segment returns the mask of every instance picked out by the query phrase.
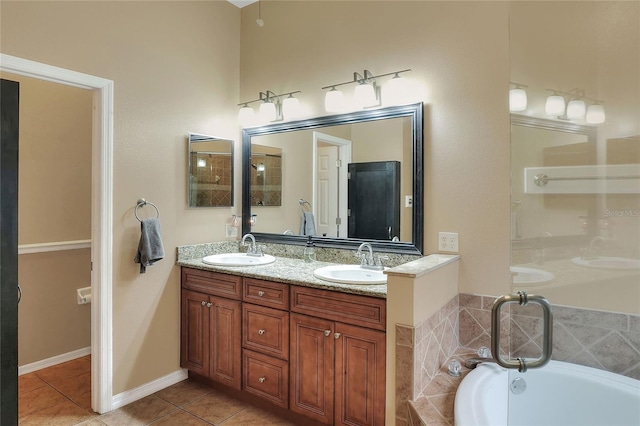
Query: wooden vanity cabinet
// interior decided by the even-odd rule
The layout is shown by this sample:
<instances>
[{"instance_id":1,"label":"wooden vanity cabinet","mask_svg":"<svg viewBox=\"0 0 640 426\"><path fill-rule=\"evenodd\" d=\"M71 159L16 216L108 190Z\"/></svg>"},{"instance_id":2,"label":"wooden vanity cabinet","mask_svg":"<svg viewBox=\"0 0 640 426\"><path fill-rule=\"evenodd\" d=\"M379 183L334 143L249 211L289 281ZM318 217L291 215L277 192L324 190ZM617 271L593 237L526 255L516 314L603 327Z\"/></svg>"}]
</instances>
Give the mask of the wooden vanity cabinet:
<instances>
[{"instance_id":1,"label":"wooden vanity cabinet","mask_svg":"<svg viewBox=\"0 0 640 426\"><path fill-rule=\"evenodd\" d=\"M268 401L283 413L294 416L305 424L383 426L385 418L386 353L386 300L377 298L280 283L187 268L182 268L181 353L181 366L197 374L236 389L258 401Z\"/></svg>"},{"instance_id":2,"label":"wooden vanity cabinet","mask_svg":"<svg viewBox=\"0 0 640 426\"><path fill-rule=\"evenodd\" d=\"M181 323L181 367L235 389L241 389L241 324L242 314L240 298L241 278L205 271L182 268ZM217 296L222 295L234 297L238 300Z\"/></svg>"},{"instance_id":3,"label":"wooden vanity cabinet","mask_svg":"<svg viewBox=\"0 0 640 426\"><path fill-rule=\"evenodd\" d=\"M291 286L291 301L290 410L326 424L343 425L384 425L385 417L386 353L386 300L301 287ZM314 316L306 314L311 311Z\"/></svg>"},{"instance_id":4,"label":"wooden vanity cabinet","mask_svg":"<svg viewBox=\"0 0 640 426\"><path fill-rule=\"evenodd\" d=\"M289 288L287 284L271 282L249 278L243 278L243 333L242 337L243 355L243 389L247 392L268 400L282 408L288 408L289 400Z\"/></svg>"}]
</instances>

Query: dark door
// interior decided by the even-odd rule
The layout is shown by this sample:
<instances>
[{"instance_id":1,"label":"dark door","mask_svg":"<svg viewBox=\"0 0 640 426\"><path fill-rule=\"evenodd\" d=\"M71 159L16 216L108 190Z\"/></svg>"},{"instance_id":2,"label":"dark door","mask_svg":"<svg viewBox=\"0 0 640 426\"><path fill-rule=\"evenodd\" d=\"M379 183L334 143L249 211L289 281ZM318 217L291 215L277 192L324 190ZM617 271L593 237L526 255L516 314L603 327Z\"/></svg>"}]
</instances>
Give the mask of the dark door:
<instances>
[{"instance_id":1,"label":"dark door","mask_svg":"<svg viewBox=\"0 0 640 426\"><path fill-rule=\"evenodd\" d=\"M0 157L0 425L18 425L18 360L17 355L18 331L17 327L18 315L17 246L18 162L19 89L19 83L2 79L0 87L0 114L1 118Z\"/></svg>"},{"instance_id":2,"label":"dark door","mask_svg":"<svg viewBox=\"0 0 640 426\"><path fill-rule=\"evenodd\" d=\"M400 162L394 161L387 161L383 162L351 163L348 166L349 177L348 190L348 207L349 211L348 226L348 238L383 240L390 240L396 237L400 238Z\"/></svg>"}]
</instances>

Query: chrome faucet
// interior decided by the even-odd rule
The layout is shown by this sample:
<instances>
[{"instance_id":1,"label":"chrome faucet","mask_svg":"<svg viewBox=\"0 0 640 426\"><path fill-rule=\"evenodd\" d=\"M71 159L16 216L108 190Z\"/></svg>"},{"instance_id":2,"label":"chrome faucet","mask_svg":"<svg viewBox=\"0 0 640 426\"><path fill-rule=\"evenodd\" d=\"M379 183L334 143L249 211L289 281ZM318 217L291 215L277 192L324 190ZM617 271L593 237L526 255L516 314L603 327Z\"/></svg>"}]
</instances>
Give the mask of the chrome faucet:
<instances>
[{"instance_id":1,"label":"chrome faucet","mask_svg":"<svg viewBox=\"0 0 640 426\"><path fill-rule=\"evenodd\" d=\"M355 256L361 259L361 268L365 269L378 270L383 270L384 267L381 260L389 258L385 256L378 256L376 261L373 252L373 248L369 242L365 242L360 245ZM369 253L367 254L363 253L363 249L368 249Z\"/></svg>"},{"instance_id":2,"label":"chrome faucet","mask_svg":"<svg viewBox=\"0 0 640 426\"><path fill-rule=\"evenodd\" d=\"M257 247L255 238L252 234L248 233L242 237L241 244L242 246L246 246L248 247L246 255L250 256L263 256L263 253ZM247 238L251 240L251 244L245 242Z\"/></svg>"},{"instance_id":3,"label":"chrome faucet","mask_svg":"<svg viewBox=\"0 0 640 426\"><path fill-rule=\"evenodd\" d=\"M603 237L597 236L591 240L588 248L583 248L582 251L582 256L581 256L583 260L592 260L598 257L602 250L606 249L607 245L606 241Z\"/></svg>"}]
</instances>

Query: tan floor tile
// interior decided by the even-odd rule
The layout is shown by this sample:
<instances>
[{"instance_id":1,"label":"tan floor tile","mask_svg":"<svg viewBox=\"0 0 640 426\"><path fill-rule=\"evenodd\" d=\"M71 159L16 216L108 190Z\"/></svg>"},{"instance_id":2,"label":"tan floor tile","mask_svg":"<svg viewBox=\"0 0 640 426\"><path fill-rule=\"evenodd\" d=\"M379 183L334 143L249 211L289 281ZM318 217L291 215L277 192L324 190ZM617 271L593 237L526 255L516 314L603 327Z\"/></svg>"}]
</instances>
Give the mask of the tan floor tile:
<instances>
[{"instance_id":1,"label":"tan floor tile","mask_svg":"<svg viewBox=\"0 0 640 426\"><path fill-rule=\"evenodd\" d=\"M151 395L108 413L101 416L100 420L109 426L130 426L145 425L155 420L163 417L175 410L179 409L173 405L154 395Z\"/></svg>"},{"instance_id":2,"label":"tan floor tile","mask_svg":"<svg viewBox=\"0 0 640 426\"><path fill-rule=\"evenodd\" d=\"M222 426L296 426L295 424L262 410L253 407L249 407L219 424Z\"/></svg>"},{"instance_id":3,"label":"tan floor tile","mask_svg":"<svg viewBox=\"0 0 640 426\"><path fill-rule=\"evenodd\" d=\"M18 390L19 394L20 394L48 385L34 373L30 373L18 377Z\"/></svg>"},{"instance_id":4,"label":"tan floor tile","mask_svg":"<svg viewBox=\"0 0 640 426\"><path fill-rule=\"evenodd\" d=\"M93 418L88 420L77 425L78 426L106 426L106 423L105 423L101 421L101 417L95 417Z\"/></svg>"},{"instance_id":5,"label":"tan floor tile","mask_svg":"<svg viewBox=\"0 0 640 426\"><path fill-rule=\"evenodd\" d=\"M181 407L213 391L211 388L195 381L187 379L155 393L155 395L173 404Z\"/></svg>"},{"instance_id":6,"label":"tan floor tile","mask_svg":"<svg viewBox=\"0 0 640 426\"><path fill-rule=\"evenodd\" d=\"M51 426L68 426L75 425L97 415L78 406L72 402L66 399L57 404L20 418L19 423L20 426L40 426L44 425Z\"/></svg>"},{"instance_id":7,"label":"tan floor tile","mask_svg":"<svg viewBox=\"0 0 640 426\"><path fill-rule=\"evenodd\" d=\"M19 395L18 402L18 413L20 418L39 412L67 400L63 395L56 391L48 385L38 388L28 392Z\"/></svg>"},{"instance_id":8,"label":"tan floor tile","mask_svg":"<svg viewBox=\"0 0 640 426\"><path fill-rule=\"evenodd\" d=\"M211 424L204 421L184 411L180 410L170 414L162 418L151 423L150 425L157 426L173 426L177 425L184 426L207 426Z\"/></svg>"},{"instance_id":9,"label":"tan floor tile","mask_svg":"<svg viewBox=\"0 0 640 426\"><path fill-rule=\"evenodd\" d=\"M87 372L76 376L64 379L56 379L51 385L51 386L82 407L90 409L91 407L91 372ZM87 396L89 401L87 402Z\"/></svg>"},{"instance_id":10,"label":"tan floor tile","mask_svg":"<svg viewBox=\"0 0 640 426\"><path fill-rule=\"evenodd\" d=\"M246 408L246 404L229 397L218 391L214 391L183 407L187 411L208 422L217 424Z\"/></svg>"},{"instance_id":11,"label":"tan floor tile","mask_svg":"<svg viewBox=\"0 0 640 426\"><path fill-rule=\"evenodd\" d=\"M61 379L66 379L80 375L91 371L91 362L90 357L83 357L41 370L35 372L36 375L48 383L51 383Z\"/></svg>"}]
</instances>

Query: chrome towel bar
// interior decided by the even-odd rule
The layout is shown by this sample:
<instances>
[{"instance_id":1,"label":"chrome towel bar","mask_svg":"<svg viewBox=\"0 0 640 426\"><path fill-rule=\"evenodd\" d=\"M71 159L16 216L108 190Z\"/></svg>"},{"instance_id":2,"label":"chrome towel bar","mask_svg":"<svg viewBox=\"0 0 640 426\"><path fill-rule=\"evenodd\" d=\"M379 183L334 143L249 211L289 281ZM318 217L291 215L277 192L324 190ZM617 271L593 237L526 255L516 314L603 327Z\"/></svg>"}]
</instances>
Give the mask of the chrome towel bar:
<instances>
[{"instance_id":1,"label":"chrome towel bar","mask_svg":"<svg viewBox=\"0 0 640 426\"><path fill-rule=\"evenodd\" d=\"M547 299L542 296L533 294L529 295L523 290L514 295L502 295L493 303L492 310L491 348L495 362L504 368L513 369L517 368L519 372L525 372L530 368L539 368L545 365L551 359L552 351L552 340L553 318L550 304ZM541 305L543 312L543 343L542 354L540 358L533 360L527 360L524 358L517 358L517 360L503 359L500 352L501 326L500 316L502 305L510 303L517 303L521 306L526 306L529 302Z\"/></svg>"}]
</instances>

